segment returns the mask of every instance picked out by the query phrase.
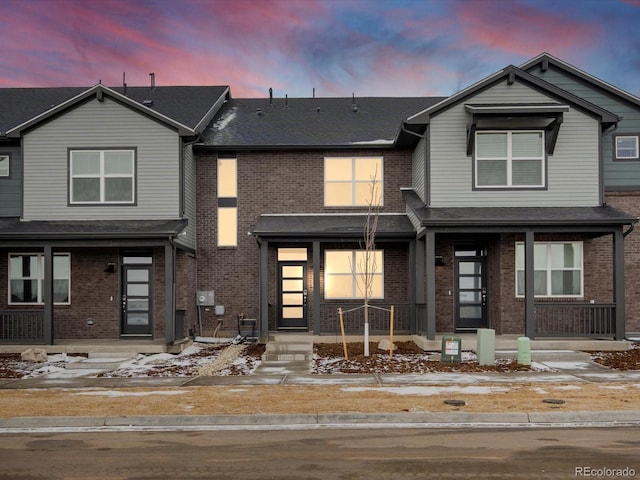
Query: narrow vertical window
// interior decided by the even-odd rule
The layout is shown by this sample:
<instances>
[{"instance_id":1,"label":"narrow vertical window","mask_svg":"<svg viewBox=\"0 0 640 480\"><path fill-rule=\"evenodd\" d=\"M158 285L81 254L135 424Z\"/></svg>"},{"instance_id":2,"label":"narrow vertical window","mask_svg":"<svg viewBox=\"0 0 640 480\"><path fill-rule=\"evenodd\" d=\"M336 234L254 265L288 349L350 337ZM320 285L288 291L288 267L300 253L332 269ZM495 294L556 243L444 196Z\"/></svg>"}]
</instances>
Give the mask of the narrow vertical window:
<instances>
[{"instance_id":1,"label":"narrow vertical window","mask_svg":"<svg viewBox=\"0 0 640 480\"><path fill-rule=\"evenodd\" d=\"M217 245L221 247L237 247L237 233L238 229L237 220L237 158L218 158L217 163Z\"/></svg>"},{"instance_id":2,"label":"narrow vertical window","mask_svg":"<svg viewBox=\"0 0 640 480\"><path fill-rule=\"evenodd\" d=\"M9 177L10 175L10 159L9 155L4 154L0 154L0 177Z\"/></svg>"}]
</instances>

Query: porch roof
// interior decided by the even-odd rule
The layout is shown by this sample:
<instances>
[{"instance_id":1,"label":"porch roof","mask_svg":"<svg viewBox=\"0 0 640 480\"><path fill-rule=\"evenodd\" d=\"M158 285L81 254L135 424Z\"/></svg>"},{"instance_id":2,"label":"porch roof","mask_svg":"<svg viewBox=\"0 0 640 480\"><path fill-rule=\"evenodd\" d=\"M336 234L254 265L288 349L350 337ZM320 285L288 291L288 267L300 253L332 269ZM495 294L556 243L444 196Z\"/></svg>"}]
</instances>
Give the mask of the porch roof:
<instances>
[{"instance_id":1,"label":"porch roof","mask_svg":"<svg viewBox=\"0 0 640 480\"><path fill-rule=\"evenodd\" d=\"M188 222L184 219L172 220L104 220L54 221L22 221L16 217L0 218L0 240L73 240L78 239L82 240L125 239L151 239L166 238L177 235L186 227Z\"/></svg>"},{"instance_id":2,"label":"porch roof","mask_svg":"<svg viewBox=\"0 0 640 480\"><path fill-rule=\"evenodd\" d=\"M253 231L255 237L312 238L362 238L364 231L367 215L363 214L262 214ZM376 238L399 239L415 238L415 230L405 214L379 214L376 234Z\"/></svg>"},{"instance_id":3,"label":"porch roof","mask_svg":"<svg viewBox=\"0 0 640 480\"><path fill-rule=\"evenodd\" d=\"M583 207L454 207L450 208L440 207L426 207L413 190L405 190L403 193L405 200L422 227L436 229L448 229L476 231L523 231L527 229L534 228L545 230L566 231L599 232L637 223L638 218L609 206Z\"/></svg>"}]
</instances>

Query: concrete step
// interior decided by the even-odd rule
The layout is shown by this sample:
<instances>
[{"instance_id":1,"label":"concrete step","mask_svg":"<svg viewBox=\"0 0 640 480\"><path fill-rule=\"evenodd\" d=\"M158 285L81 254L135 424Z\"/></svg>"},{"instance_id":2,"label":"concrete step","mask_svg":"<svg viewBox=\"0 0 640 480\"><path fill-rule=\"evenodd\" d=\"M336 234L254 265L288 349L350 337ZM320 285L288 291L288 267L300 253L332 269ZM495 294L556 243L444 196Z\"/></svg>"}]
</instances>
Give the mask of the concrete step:
<instances>
[{"instance_id":1,"label":"concrete step","mask_svg":"<svg viewBox=\"0 0 640 480\"><path fill-rule=\"evenodd\" d=\"M307 354L305 353L275 353L266 353L262 355L263 362L292 361L298 361L302 362L304 361L309 362L312 358L312 353Z\"/></svg>"},{"instance_id":2,"label":"concrete step","mask_svg":"<svg viewBox=\"0 0 640 480\"><path fill-rule=\"evenodd\" d=\"M254 375L274 375L297 374L310 374L311 366L310 362L288 361L271 361L269 362L264 362L258 367L254 373Z\"/></svg>"},{"instance_id":3,"label":"concrete step","mask_svg":"<svg viewBox=\"0 0 640 480\"><path fill-rule=\"evenodd\" d=\"M313 344L309 343L291 343L275 342L267 343L265 351L271 353L312 353L313 349Z\"/></svg>"},{"instance_id":4,"label":"concrete step","mask_svg":"<svg viewBox=\"0 0 640 480\"><path fill-rule=\"evenodd\" d=\"M314 338L312 334L306 333L273 333L269 335L269 343L273 342L280 343L308 343L313 344Z\"/></svg>"}]
</instances>

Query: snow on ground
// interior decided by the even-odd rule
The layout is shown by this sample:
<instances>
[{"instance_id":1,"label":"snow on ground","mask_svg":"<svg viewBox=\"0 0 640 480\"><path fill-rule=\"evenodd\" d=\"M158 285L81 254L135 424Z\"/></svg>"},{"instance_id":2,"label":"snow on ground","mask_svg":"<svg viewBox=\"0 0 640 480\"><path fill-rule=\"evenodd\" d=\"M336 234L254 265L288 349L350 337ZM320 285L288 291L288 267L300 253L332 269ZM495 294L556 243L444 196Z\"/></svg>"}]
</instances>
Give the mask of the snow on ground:
<instances>
[{"instance_id":1,"label":"snow on ground","mask_svg":"<svg viewBox=\"0 0 640 480\"><path fill-rule=\"evenodd\" d=\"M358 392L369 391L386 392L398 395L410 395L431 396L445 393L476 394L484 394L506 392L510 391L510 388L493 386L404 386L402 387L344 387L341 391L350 392Z\"/></svg>"},{"instance_id":2,"label":"snow on ground","mask_svg":"<svg viewBox=\"0 0 640 480\"><path fill-rule=\"evenodd\" d=\"M169 396L186 394L190 392L183 390L170 390L172 391L157 390L137 392L108 390L95 390L91 389L77 393L73 393L74 396L100 396L113 398L118 397L137 397L155 395L164 395Z\"/></svg>"}]
</instances>

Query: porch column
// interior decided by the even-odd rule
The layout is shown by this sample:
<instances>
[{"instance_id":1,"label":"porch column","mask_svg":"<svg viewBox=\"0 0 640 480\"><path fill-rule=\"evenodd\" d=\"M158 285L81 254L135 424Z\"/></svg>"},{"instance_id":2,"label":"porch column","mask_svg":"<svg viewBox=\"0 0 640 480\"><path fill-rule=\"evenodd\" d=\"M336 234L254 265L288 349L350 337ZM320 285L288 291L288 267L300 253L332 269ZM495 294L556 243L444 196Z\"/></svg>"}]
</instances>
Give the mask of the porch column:
<instances>
[{"instance_id":1,"label":"porch column","mask_svg":"<svg viewBox=\"0 0 640 480\"><path fill-rule=\"evenodd\" d=\"M321 332L320 305L321 300L320 291L320 242L317 240L313 241L312 252L313 280L313 298L312 302L313 328L313 333L318 336Z\"/></svg>"},{"instance_id":2,"label":"porch column","mask_svg":"<svg viewBox=\"0 0 640 480\"><path fill-rule=\"evenodd\" d=\"M528 229L525 233L525 305L525 335L531 339L535 337L536 326L535 325L535 302L534 273L534 232Z\"/></svg>"},{"instance_id":3,"label":"porch column","mask_svg":"<svg viewBox=\"0 0 640 480\"><path fill-rule=\"evenodd\" d=\"M427 230L425 238L425 257L426 279L426 294L427 338L430 340L435 340L436 310L436 305L435 284L436 280L435 269L435 232Z\"/></svg>"},{"instance_id":4,"label":"porch column","mask_svg":"<svg viewBox=\"0 0 640 480\"><path fill-rule=\"evenodd\" d=\"M260 254L259 273L260 277L259 284L259 314L260 328L259 326L260 337L259 341L266 343L268 339L269 324L268 326L269 318L268 287L268 241L263 239L260 243Z\"/></svg>"},{"instance_id":5,"label":"porch column","mask_svg":"<svg viewBox=\"0 0 640 480\"><path fill-rule=\"evenodd\" d=\"M168 345L175 341L175 247L168 241L164 248L164 257L165 267L164 271L165 281L165 338Z\"/></svg>"},{"instance_id":6,"label":"porch column","mask_svg":"<svg viewBox=\"0 0 640 480\"><path fill-rule=\"evenodd\" d=\"M417 275L416 274L417 269L416 260L416 244L417 240L412 240L409 244L409 273L408 284L409 288L408 291L409 299L408 297L410 312L410 333L416 333L416 299L417 295L416 286Z\"/></svg>"},{"instance_id":7,"label":"porch column","mask_svg":"<svg viewBox=\"0 0 640 480\"><path fill-rule=\"evenodd\" d=\"M615 307L615 340L623 340L625 337L625 320L626 316L625 299L625 277L624 273L625 269L624 244L622 229L618 229L614 232L613 239L613 269L614 273L613 284L613 292Z\"/></svg>"},{"instance_id":8,"label":"porch column","mask_svg":"<svg viewBox=\"0 0 640 480\"><path fill-rule=\"evenodd\" d=\"M45 344L53 345L54 339L53 333L54 311L53 282L53 250L51 245L44 245L44 261L43 294L44 311L43 318L43 339Z\"/></svg>"}]
</instances>

